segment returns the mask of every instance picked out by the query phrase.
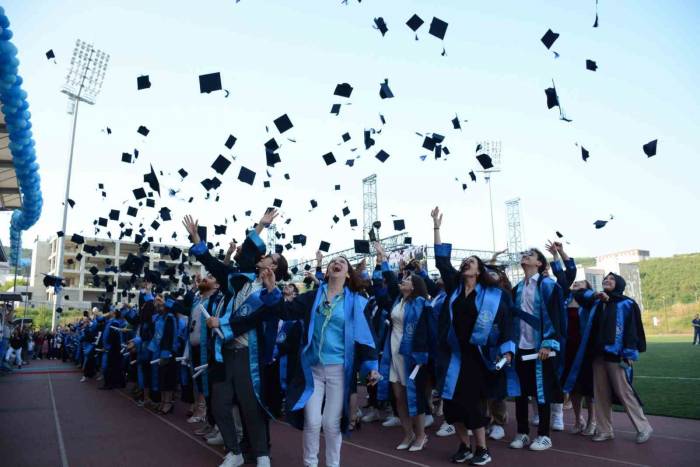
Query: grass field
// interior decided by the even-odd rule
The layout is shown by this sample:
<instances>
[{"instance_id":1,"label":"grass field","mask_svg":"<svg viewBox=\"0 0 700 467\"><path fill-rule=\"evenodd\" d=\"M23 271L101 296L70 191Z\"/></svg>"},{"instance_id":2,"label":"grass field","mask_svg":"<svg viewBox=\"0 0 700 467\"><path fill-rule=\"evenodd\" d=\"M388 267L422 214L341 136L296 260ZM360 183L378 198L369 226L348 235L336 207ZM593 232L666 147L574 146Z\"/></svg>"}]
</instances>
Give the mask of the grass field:
<instances>
[{"instance_id":1,"label":"grass field","mask_svg":"<svg viewBox=\"0 0 700 467\"><path fill-rule=\"evenodd\" d=\"M647 352L641 354L639 362L635 365L634 380L634 385L644 404L644 409L647 414L700 419L700 346L691 346L692 336L676 335L672 336L657 336L649 337Z\"/></svg>"}]
</instances>

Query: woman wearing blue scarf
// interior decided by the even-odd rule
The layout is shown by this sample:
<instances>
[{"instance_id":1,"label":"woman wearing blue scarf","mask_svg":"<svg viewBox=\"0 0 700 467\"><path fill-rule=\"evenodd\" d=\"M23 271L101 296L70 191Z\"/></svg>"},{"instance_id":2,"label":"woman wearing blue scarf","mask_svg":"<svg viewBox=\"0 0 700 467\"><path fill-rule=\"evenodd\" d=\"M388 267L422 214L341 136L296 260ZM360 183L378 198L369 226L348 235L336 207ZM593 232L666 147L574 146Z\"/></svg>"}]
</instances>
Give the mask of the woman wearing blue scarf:
<instances>
[{"instance_id":1,"label":"woman wearing blue scarf","mask_svg":"<svg viewBox=\"0 0 700 467\"><path fill-rule=\"evenodd\" d=\"M436 264L444 283L447 296L439 319L438 332L439 355L446 361L441 367L446 368L442 392L445 420L454 425L461 442L458 450L452 458L453 462L460 463L468 461L472 465L484 465L492 461L486 445L486 427L489 421L485 409L485 400L492 394L493 372L497 371L495 363L503 358L509 363L515 352L515 345L512 339L510 300L488 272L482 260L474 255L464 259L457 271L451 264L451 244L441 242L440 233L442 215L437 207L431 213L433 220ZM473 430L477 449L472 452L468 430Z\"/></svg>"},{"instance_id":2,"label":"woman wearing blue scarf","mask_svg":"<svg viewBox=\"0 0 700 467\"><path fill-rule=\"evenodd\" d=\"M319 441L321 426L326 440L326 467L336 467L340 466L341 432L348 431L350 388L357 363L361 369L361 373L369 375L369 383L374 385L379 377L377 370L377 356L373 337L364 313L368 300L359 293L358 280L352 267L345 257L336 257L328 265L325 281L318 289L303 293L290 302L282 302L282 292L276 287L273 271L265 269L260 272L265 288L261 294L262 301L269 306L276 306L283 320L302 320L304 325L300 359L301 369L287 387L287 411L291 424L303 431L303 453L305 465L316 467L318 463Z\"/></svg>"}]
</instances>

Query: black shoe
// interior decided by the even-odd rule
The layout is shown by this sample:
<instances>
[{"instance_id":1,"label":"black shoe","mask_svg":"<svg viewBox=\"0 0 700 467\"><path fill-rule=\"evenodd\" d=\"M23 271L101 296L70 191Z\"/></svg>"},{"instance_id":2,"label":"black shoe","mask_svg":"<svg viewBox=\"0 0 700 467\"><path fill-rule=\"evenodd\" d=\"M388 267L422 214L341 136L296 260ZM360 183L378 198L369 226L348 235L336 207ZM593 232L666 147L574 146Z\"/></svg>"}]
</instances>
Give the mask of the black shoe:
<instances>
[{"instance_id":1,"label":"black shoe","mask_svg":"<svg viewBox=\"0 0 700 467\"><path fill-rule=\"evenodd\" d=\"M491 457L487 449L478 447L474 455L468 464L472 465L481 466L491 462Z\"/></svg>"},{"instance_id":2,"label":"black shoe","mask_svg":"<svg viewBox=\"0 0 700 467\"><path fill-rule=\"evenodd\" d=\"M474 457L470 447L467 447L464 443L460 443L459 447L456 453L450 459L452 463L464 463Z\"/></svg>"}]
</instances>

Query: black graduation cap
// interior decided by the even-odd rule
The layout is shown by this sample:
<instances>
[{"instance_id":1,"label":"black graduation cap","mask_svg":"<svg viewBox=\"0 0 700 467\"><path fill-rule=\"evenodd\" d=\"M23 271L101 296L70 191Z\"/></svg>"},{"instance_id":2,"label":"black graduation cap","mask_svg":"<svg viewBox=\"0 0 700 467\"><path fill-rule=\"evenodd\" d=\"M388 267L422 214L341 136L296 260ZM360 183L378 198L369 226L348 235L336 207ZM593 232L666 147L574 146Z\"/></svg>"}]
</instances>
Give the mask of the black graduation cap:
<instances>
[{"instance_id":1,"label":"black graduation cap","mask_svg":"<svg viewBox=\"0 0 700 467\"><path fill-rule=\"evenodd\" d=\"M412 243L412 237L404 237L404 244L409 245L413 244Z\"/></svg>"},{"instance_id":2,"label":"black graduation cap","mask_svg":"<svg viewBox=\"0 0 700 467\"><path fill-rule=\"evenodd\" d=\"M155 200L154 200L150 198L146 200L146 206L149 207L155 207Z\"/></svg>"},{"instance_id":3,"label":"black graduation cap","mask_svg":"<svg viewBox=\"0 0 700 467\"><path fill-rule=\"evenodd\" d=\"M342 213L344 217L345 217L350 214L350 210L349 207L345 206L344 208L343 206Z\"/></svg>"},{"instance_id":4,"label":"black graduation cap","mask_svg":"<svg viewBox=\"0 0 700 467\"><path fill-rule=\"evenodd\" d=\"M105 227L107 226L108 220L105 218L99 217L97 222L100 226Z\"/></svg>"},{"instance_id":5,"label":"black graduation cap","mask_svg":"<svg viewBox=\"0 0 700 467\"><path fill-rule=\"evenodd\" d=\"M171 218L171 213L170 209L166 207L162 207L159 212L160 216L163 221L169 221L173 218Z\"/></svg>"},{"instance_id":6,"label":"black graduation cap","mask_svg":"<svg viewBox=\"0 0 700 467\"><path fill-rule=\"evenodd\" d=\"M400 219L397 219L393 221L393 224L394 230L398 231L402 231L405 230L405 221Z\"/></svg>"},{"instance_id":7,"label":"black graduation cap","mask_svg":"<svg viewBox=\"0 0 700 467\"><path fill-rule=\"evenodd\" d=\"M485 170L487 170L493 167L493 165L491 157L487 154L482 154L475 157L477 158L477 159L480 164L483 168Z\"/></svg>"},{"instance_id":8,"label":"black graduation cap","mask_svg":"<svg viewBox=\"0 0 700 467\"><path fill-rule=\"evenodd\" d=\"M306 242L306 236L302 234L298 234L293 236L293 243L296 244L300 244L303 246L305 246Z\"/></svg>"},{"instance_id":9,"label":"black graduation cap","mask_svg":"<svg viewBox=\"0 0 700 467\"><path fill-rule=\"evenodd\" d=\"M138 188L133 190L132 189L135 199L138 200L145 198L146 198L146 193L144 189L142 188Z\"/></svg>"},{"instance_id":10,"label":"black graduation cap","mask_svg":"<svg viewBox=\"0 0 700 467\"><path fill-rule=\"evenodd\" d=\"M335 191L339 191L341 189L341 185L336 184L334 187Z\"/></svg>"},{"instance_id":11,"label":"black graduation cap","mask_svg":"<svg viewBox=\"0 0 700 467\"><path fill-rule=\"evenodd\" d=\"M476 182L476 176L474 172L470 170L469 175L472 181Z\"/></svg>"},{"instance_id":12,"label":"black graduation cap","mask_svg":"<svg viewBox=\"0 0 700 467\"><path fill-rule=\"evenodd\" d=\"M336 160L332 152L330 152L322 156L324 161L325 162L327 166L332 164L336 162Z\"/></svg>"},{"instance_id":13,"label":"black graduation cap","mask_svg":"<svg viewBox=\"0 0 700 467\"><path fill-rule=\"evenodd\" d=\"M415 32L416 31L424 24L424 20L421 18L416 14L414 14L406 23L406 24L411 30Z\"/></svg>"},{"instance_id":14,"label":"black graduation cap","mask_svg":"<svg viewBox=\"0 0 700 467\"><path fill-rule=\"evenodd\" d=\"M337 104L333 104L330 113L332 114L339 115L341 104L335 103Z\"/></svg>"},{"instance_id":15,"label":"black graduation cap","mask_svg":"<svg viewBox=\"0 0 700 467\"><path fill-rule=\"evenodd\" d=\"M266 188L270 188L271 185L269 181L268 180L264 180L266 181L263 181L263 187Z\"/></svg>"},{"instance_id":16,"label":"black graduation cap","mask_svg":"<svg viewBox=\"0 0 700 467\"><path fill-rule=\"evenodd\" d=\"M225 145L228 149L232 149L232 148L237 140L237 138L230 134L225 143Z\"/></svg>"},{"instance_id":17,"label":"black graduation cap","mask_svg":"<svg viewBox=\"0 0 700 467\"><path fill-rule=\"evenodd\" d=\"M657 139L643 145L643 150L645 154L649 157L655 156L656 155L657 147Z\"/></svg>"},{"instance_id":18,"label":"black graduation cap","mask_svg":"<svg viewBox=\"0 0 700 467\"><path fill-rule=\"evenodd\" d=\"M71 241L74 243L79 245L84 244L84 237L78 234L72 234Z\"/></svg>"},{"instance_id":19,"label":"black graduation cap","mask_svg":"<svg viewBox=\"0 0 700 467\"><path fill-rule=\"evenodd\" d=\"M227 226L225 225L214 225L215 235L225 235L227 230Z\"/></svg>"},{"instance_id":20,"label":"black graduation cap","mask_svg":"<svg viewBox=\"0 0 700 467\"><path fill-rule=\"evenodd\" d=\"M434 16L432 20L430 25L429 34L430 34L442 40L445 36L448 25L448 23L435 17Z\"/></svg>"},{"instance_id":21,"label":"black graduation cap","mask_svg":"<svg viewBox=\"0 0 700 467\"><path fill-rule=\"evenodd\" d=\"M330 248L330 243L329 243L325 241L321 241L318 250L325 252L328 252Z\"/></svg>"},{"instance_id":22,"label":"black graduation cap","mask_svg":"<svg viewBox=\"0 0 700 467\"><path fill-rule=\"evenodd\" d=\"M151 87L151 83L148 75L144 75L137 77L137 90L139 90L146 89Z\"/></svg>"},{"instance_id":23,"label":"black graduation cap","mask_svg":"<svg viewBox=\"0 0 700 467\"><path fill-rule=\"evenodd\" d=\"M388 79L385 79L383 83L380 83L380 89L379 94L382 99L391 98L395 97L394 96L388 84Z\"/></svg>"},{"instance_id":24,"label":"black graduation cap","mask_svg":"<svg viewBox=\"0 0 700 467\"><path fill-rule=\"evenodd\" d=\"M43 283L45 287L54 287L61 286L63 285L62 278L56 276L45 274L44 273Z\"/></svg>"},{"instance_id":25,"label":"black graduation cap","mask_svg":"<svg viewBox=\"0 0 700 467\"><path fill-rule=\"evenodd\" d=\"M460 129L461 131L461 125L459 119L460 118L456 115L454 119L451 120L454 129Z\"/></svg>"},{"instance_id":26,"label":"black graduation cap","mask_svg":"<svg viewBox=\"0 0 700 467\"><path fill-rule=\"evenodd\" d=\"M554 32L550 29L547 30L547 31L541 39L542 43L544 44L547 49L550 49L553 44L558 38L560 34Z\"/></svg>"},{"instance_id":27,"label":"black graduation cap","mask_svg":"<svg viewBox=\"0 0 700 467\"><path fill-rule=\"evenodd\" d=\"M346 83L340 83L342 84L337 84L335 89L334 94L335 95L343 97L348 98L350 97L353 90L353 88L350 84Z\"/></svg>"},{"instance_id":28,"label":"black graduation cap","mask_svg":"<svg viewBox=\"0 0 700 467\"><path fill-rule=\"evenodd\" d=\"M597 64L595 61L588 59L586 61L586 69L595 72L597 69Z\"/></svg>"},{"instance_id":29,"label":"black graduation cap","mask_svg":"<svg viewBox=\"0 0 700 467\"><path fill-rule=\"evenodd\" d=\"M129 153L124 152L121 157L121 161L127 163L131 163L132 161L132 155Z\"/></svg>"},{"instance_id":30,"label":"black graduation cap","mask_svg":"<svg viewBox=\"0 0 700 467\"><path fill-rule=\"evenodd\" d=\"M279 133L283 133L292 128L294 126L286 113L273 121Z\"/></svg>"},{"instance_id":31,"label":"black graduation cap","mask_svg":"<svg viewBox=\"0 0 700 467\"><path fill-rule=\"evenodd\" d=\"M436 145L436 141L431 137L429 136L425 136L422 147L427 150L432 151L434 150Z\"/></svg>"},{"instance_id":32,"label":"black graduation cap","mask_svg":"<svg viewBox=\"0 0 700 467\"><path fill-rule=\"evenodd\" d=\"M216 73L201 75L199 77L200 93L210 93L214 91L221 90L222 88L220 73L216 71Z\"/></svg>"},{"instance_id":33,"label":"black graduation cap","mask_svg":"<svg viewBox=\"0 0 700 467\"><path fill-rule=\"evenodd\" d=\"M368 149L375 144L375 142L373 138L371 138L371 134L370 130L364 130L364 139L365 149Z\"/></svg>"},{"instance_id":34,"label":"black graduation cap","mask_svg":"<svg viewBox=\"0 0 700 467\"><path fill-rule=\"evenodd\" d=\"M275 198L273 201L273 206L277 208L280 208L282 206L282 202L284 202L280 199Z\"/></svg>"},{"instance_id":35,"label":"black graduation cap","mask_svg":"<svg viewBox=\"0 0 700 467\"><path fill-rule=\"evenodd\" d=\"M251 170L243 166L241 166L238 177L238 181L239 180L252 186L253 185L256 174Z\"/></svg>"},{"instance_id":36,"label":"black graduation cap","mask_svg":"<svg viewBox=\"0 0 700 467\"><path fill-rule=\"evenodd\" d=\"M161 280L161 276L160 272L148 269L147 268L144 272L144 278L145 280L154 284L160 284Z\"/></svg>"},{"instance_id":37,"label":"black graduation cap","mask_svg":"<svg viewBox=\"0 0 700 467\"><path fill-rule=\"evenodd\" d=\"M586 162L589 157L589 151L587 150L582 146L581 147L581 152L583 161Z\"/></svg>"},{"instance_id":38,"label":"black graduation cap","mask_svg":"<svg viewBox=\"0 0 700 467\"><path fill-rule=\"evenodd\" d=\"M211 166L217 173L223 175L231 164L231 162L225 157L219 154L218 156Z\"/></svg>"},{"instance_id":39,"label":"black graduation cap","mask_svg":"<svg viewBox=\"0 0 700 467\"><path fill-rule=\"evenodd\" d=\"M280 244L276 244L275 247L275 253L280 254L282 254L284 250L284 246Z\"/></svg>"},{"instance_id":40,"label":"black graduation cap","mask_svg":"<svg viewBox=\"0 0 700 467\"><path fill-rule=\"evenodd\" d=\"M316 200L312 199L311 201L310 199L311 208L313 209L317 207L318 206L318 202Z\"/></svg>"},{"instance_id":41,"label":"black graduation cap","mask_svg":"<svg viewBox=\"0 0 700 467\"><path fill-rule=\"evenodd\" d=\"M596 220L594 223L594 225L596 229L600 229L604 227L608 222L609 221L603 220Z\"/></svg>"},{"instance_id":42,"label":"black graduation cap","mask_svg":"<svg viewBox=\"0 0 700 467\"><path fill-rule=\"evenodd\" d=\"M97 267L93 265L89 270L90 273L94 276L98 274L99 270Z\"/></svg>"},{"instance_id":43,"label":"black graduation cap","mask_svg":"<svg viewBox=\"0 0 700 467\"><path fill-rule=\"evenodd\" d=\"M157 192L160 197L160 187L158 179L151 164L151 169L150 173L144 175L143 181L147 183L153 191Z\"/></svg>"},{"instance_id":44,"label":"black graduation cap","mask_svg":"<svg viewBox=\"0 0 700 467\"><path fill-rule=\"evenodd\" d=\"M550 109L554 107L559 106L559 102L555 87L550 87L552 88L546 88L545 91L547 99L547 108Z\"/></svg>"},{"instance_id":45,"label":"black graduation cap","mask_svg":"<svg viewBox=\"0 0 700 467\"><path fill-rule=\"evenodd\" d=\"M375 24L374 28L379 30L383 37L388 31L388 28L383 18L381 17L377 17L379 18L374 18L374 22Z\"/></svg>"},{"instance_id":46,"label":"black graduation cap","mask_svg":"<svg viewBox=\"0 0 700 467\"><path fill-rule=\"evenodd\" d=\"M160 223L155 220L151 223L150 227L154 230L158 230L159 226L160 228Z\"/></svg>"},{"instance_id":47,"label":"black graduation cap","mask_svg":"<svg viewBox=\"0 0 700 467\"><path fill-rule=\"evenodd\" d=\"M266 151L266 165L269 167L274 167L276 163L282 162L280 157L279 154L278 154L274 152Z\"/></svg>"},{"instance_id":48,"label":"black graduation cap","mask_svg":"<svg viewBox=\"0 0 700 467\"><path fill-rule=\"evenodd\" d=\"M334 223L339 223L337 222L341 219L336 215L334 215L332 219L333 219Z\"/></svg>"},{"instance_id":49,"label":"black graduation cap","mask_svg":"<svg viewBox=\"0 0 700 467\"><path fill-rule=\"evenodd\" d=\"M188 176L188 172L183 168L180 168L178 171L178 173L183 179L187 177Z\"/></svg>"},{"instance_id":50,"label":"black graduation cap","mask_svg":"<svg viewBox=\"0 0 700 467\"><path fill-rule=\"evenodd\" d=\"M380 150L376 155L375 157L383 163L391 156L388 153L383 150Z\"/></svg>"},{"instance_id":51,"label":"black graduation cap","mask_svg":"<svg viewBox=\"0 0 700 467\"><path fill-rule=\"evenodd\" d=\"M63 231L58 231L57 233L57 237L59 237L59 238L64 236L65 235Z\"/></svg>"},{"instance_id":52,"label":"black graduation cap","mask_svg":"<svg viewBox=\"0 0 700 467\"><path fill-rule=\"evenodd\" d=\"M55 55L52 49L51 49L47 51L46 54L47 59L55 59Z\"/></svg>"},{"instance_id":53,"label":"black graduation cap","mask_svg":"<svg viewBox=\"0 0 700 467\"><path fill-rule=\"evenodd\" d=\"M346 142L350 140L351 139L350 134L346 132L342 136L343 142Z\"/></svg>"},{"instance_id":54,"label":"black graduation cap","mask_svg":"<svg viewBox=\"0 0 700 467\"><path fill-rule=\"evenodd\" d=\"M563 234L562 234L558 231L555 232L555 233L558 238L563 238Z\"/></svg>"},{"instance_id":55,"label":"black graduation cap","mask_svg":"<svg viewBox=\"0 0 700 467\"><path fill-rule=\"evenodd\" d=\"M121 211L117 210L111 209L109 215L109 219L114 221L118 221L119 220L120 212Z\"/></svg>"},{"instance_id":56,"label":"black graduation cap","mask_svg":"<svg viewBox=\"0 0 700 467\"><path fill-rule=\"evenodd\" d=\"M352 227L356 227L358 226L358 222L357 219L350 219L350 226Z\"/></svg>"},{"instance_id":57,"label":"black graduation cap","mask_svg":"<svg viewBox=\"0 0 700 467\"><path fill-rule=\"evenodd\" d=\"M353 159L348 159L347 161L346 159L345 165L350 166L348 167L352 167L354 166L355 160Z\"/></svg>"},{"instance_id":58,"label":"black graduation cap","mask_svg":"<svg viewBox=\"0 0 700 467\"><path fill-rule=\"evenodd\" d=\"M75 201L69 198L68 197L67 201L70 207L73 208L75 205Z\"/></svg>"},{"instance_id":59,"label":"black graduation cap","mask_svg":"<svg viewBox=\"0 0 700 467\"><path fill-rule=\"evenodd\" d=\"M354 240L354 249L355 253L364 254L370 254L370 242L367 240Z\"/></svg>"},{"instance_id":60,"label":"black graduation cap","mask_svg":"<svg viewBox=\"0 0 700 467\"><path fill-rule=\"evenodd\" d=\"M142 125L137 129L137 132L145 137L146 136L150 133L150 130L146 127Z\"/></svg>"}]
</instances>

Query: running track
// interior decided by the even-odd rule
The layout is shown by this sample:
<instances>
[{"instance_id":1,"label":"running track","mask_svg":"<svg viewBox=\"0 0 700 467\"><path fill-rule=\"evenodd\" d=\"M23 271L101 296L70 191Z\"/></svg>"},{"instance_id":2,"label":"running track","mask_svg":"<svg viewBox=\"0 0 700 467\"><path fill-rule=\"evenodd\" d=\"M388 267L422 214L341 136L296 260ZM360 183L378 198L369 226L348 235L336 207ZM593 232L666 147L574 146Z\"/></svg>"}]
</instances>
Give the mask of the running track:
<instances>
[{"instance_id":1,"label":"running track","mask_svg":"<svg viewBox=\"0 0 700 467\"><path fill-rule=\"evenodd\" d=\"M37 361L10 375L0 377L0 465L11 467L40 466L76 467L83 466L175 467L218 466L223 453L220 449L208 446L191 434L193 427L185 422L184 407L178 405L174 415L159 416L138 407L121 391L98 391L94 382L79 383L81 374L71 365L58 362ZM492 466L523 466L540 465L574 467L579 466L621 467L628 466L697 466L697 454L700 450L700 421L655 417L649 417L656 434L645 446L634 444L634 431L624 413L615 413L616 439L611 442L596 444L582 437L559 432L553 435L554 448L542 453L510 450L505 441L491 442ZM450 466L448 459L456 447L456 437L441 439L434 435L438 421L429 430L430 441L426 450L418 453L399 453L393 448L401 439L400 428L383 428L377 423L367 425L347 439L343 447L342 462L344 467L373 467ZM272 464L279 466L301 466L301 433L282 423L272 423ZM513 413L507 430L508 438L514 433ZM566 423L571 424L572 411L565 411Z\"/></svg>"}]
</instances>

